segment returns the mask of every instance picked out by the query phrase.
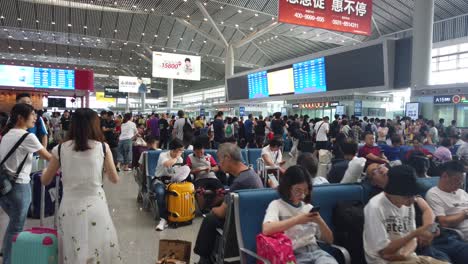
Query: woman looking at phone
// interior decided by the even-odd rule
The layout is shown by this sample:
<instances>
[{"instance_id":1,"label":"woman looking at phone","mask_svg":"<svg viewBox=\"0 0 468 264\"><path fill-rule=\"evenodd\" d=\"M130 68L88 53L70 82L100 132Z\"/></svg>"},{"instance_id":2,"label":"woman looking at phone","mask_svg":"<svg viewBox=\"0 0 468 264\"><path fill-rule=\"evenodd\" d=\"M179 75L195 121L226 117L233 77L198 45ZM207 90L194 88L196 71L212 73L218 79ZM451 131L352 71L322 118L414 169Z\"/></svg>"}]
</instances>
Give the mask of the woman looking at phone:
<instances>
[{"instance_id":1,"label":"woman looking at phone","mask_svg":"<svg viewBox=\"0 0 468 264\"><path fill-rule=\"evenodd\" d=\"M327 263L337 263L333 257L318 246L317 238L327 243L333 243L333 234L325 222L321 217L317 209L310 204L312 191L312 186L310 180L310 176L307 170L300 166L292 166L286 170L285 174L280 178L279 182L278 191L281 198L273 201L269 205L267 209L263 224L263 234L268 236L276 233L283 232L291 239L295 256L298 264L305 263L312 263L316 264Z\"/></svg>"}]
</instances>

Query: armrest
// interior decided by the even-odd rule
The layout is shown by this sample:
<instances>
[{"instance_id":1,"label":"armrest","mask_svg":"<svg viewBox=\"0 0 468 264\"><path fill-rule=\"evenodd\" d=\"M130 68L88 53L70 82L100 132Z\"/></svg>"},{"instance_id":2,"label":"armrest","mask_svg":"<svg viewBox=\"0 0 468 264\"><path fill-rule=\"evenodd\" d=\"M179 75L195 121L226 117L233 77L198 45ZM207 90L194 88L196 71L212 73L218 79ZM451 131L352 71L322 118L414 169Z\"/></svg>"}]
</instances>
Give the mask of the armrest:
<instances>
[{"instance_id":1,"label":"armrest","mask_svg":"<svg viewBox=\"0 0 468 264\"><path fill-rule=\"evenodd\" d=\"M334 251L338 251L344 261L344 264L351 264L351 257L349 253L346 248L333 244L328 244L322 241L317 241L320 247L321 248L329 253L331 253L326 250L328 246L329 247L333 249Z\"/></svg>"},{"instance_id":2,"label":"armrest","mask_svg":"<svg viewBox=\"0 0 468 264\"><path fill-rule=\"evenodd\" d=\"M445 227L441 227L441 231L446 230L454 233L462 240L464 240L464 236L462 232L460 230L452 228Z\"/></svg>"},{"instance_id":3,"label":"armrest","mask_svg":"<svg viewBox=\"0 0 468 264\"><path fill-rule=\"evenodd\" d=\"M261 261L265 264L271 264L271 262L259 256L255 253L249 250L244 248L240 248L241 257L243 260L246 253L248 255L255 258L256 259ZM248 262L244 260L242 263L246 263Z\"/></svg>"},{"instance_id":4,"label":"armrest","mask_svg":"<svg viewBox=\"0 0 468 264\"><path fill-rule=\"evenodd\" d=\"M218 234L218 235L223 236L223 229L219 228L216 228L216 230Z\"/></svg>"}]
</instances>

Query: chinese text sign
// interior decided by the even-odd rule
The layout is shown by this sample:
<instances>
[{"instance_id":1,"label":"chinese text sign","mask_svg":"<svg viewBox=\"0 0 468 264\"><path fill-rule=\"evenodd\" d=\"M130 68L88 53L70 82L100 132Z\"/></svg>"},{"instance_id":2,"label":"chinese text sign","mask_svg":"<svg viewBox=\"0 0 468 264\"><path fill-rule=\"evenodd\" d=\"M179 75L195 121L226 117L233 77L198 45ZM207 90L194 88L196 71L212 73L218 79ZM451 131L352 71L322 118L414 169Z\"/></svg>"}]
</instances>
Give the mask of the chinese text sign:
<instances>
[{"instance_id":1,"label":"chinese text sign","mask_svg":"<svg viewBox=\"0 0 468 264\"><path fill-rule=\"evenodd\" d=\"M372 32L371 24L372 10L372 0L279 0L279 22L314 27L369 36Z\"/></svg>"}]
</instances>

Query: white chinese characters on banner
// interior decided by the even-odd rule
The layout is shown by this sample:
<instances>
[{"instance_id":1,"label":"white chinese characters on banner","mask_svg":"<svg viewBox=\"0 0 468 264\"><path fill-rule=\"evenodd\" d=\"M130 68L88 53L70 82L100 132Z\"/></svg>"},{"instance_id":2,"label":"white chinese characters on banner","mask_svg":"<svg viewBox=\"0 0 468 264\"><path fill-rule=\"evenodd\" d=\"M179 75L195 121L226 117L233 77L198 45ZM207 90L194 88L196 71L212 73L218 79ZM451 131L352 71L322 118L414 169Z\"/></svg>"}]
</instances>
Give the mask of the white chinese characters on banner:
<instances>
[{"instance_id":1,"label":"white chinese characters on banner","mask_svg":"<svg viewBox=\"0 0 468 264\"><path fill-rule=\"evenodd\" d=\"M325 9L325 0L287 0L288 3L292 4L296 4L301 5L305 7L312 7L318 9Z\"/></svg>"},{"instance_id":2,"label":"white chinese characters on banner","mask_svg":"<svg viewBox=\"0 0 468 264\"><path fill-rule=\"evenodd\" d=\"M338 13L346 13L349 15L354 14L361 17L365 16L367 13L367 4L363 2L351 0L333 0L331 10Z\"/></svg>"},{"instance_id":3,"label":"white chinese characters on banner","mask_svg":"<svg viewBox=\"0 0 468 264\"><path fill-rule=\"evenodd\" d=\"M340 13L344 11L343 6L343 0L333 0L332 7L332 11Z\"/></svg>"}]
</instances>

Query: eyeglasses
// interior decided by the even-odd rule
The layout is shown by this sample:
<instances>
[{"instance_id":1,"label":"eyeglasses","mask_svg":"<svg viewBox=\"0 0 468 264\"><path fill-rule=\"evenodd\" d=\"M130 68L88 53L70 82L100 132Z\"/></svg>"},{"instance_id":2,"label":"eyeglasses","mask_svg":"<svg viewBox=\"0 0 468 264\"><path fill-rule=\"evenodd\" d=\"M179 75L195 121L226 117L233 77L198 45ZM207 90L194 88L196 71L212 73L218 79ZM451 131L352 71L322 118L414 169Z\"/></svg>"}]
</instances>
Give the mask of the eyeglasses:
<instances>
[{"instance_id":1,"label":"eyeglasses","mask_svg":"<svg viewBox=\"0 0 468 264\"><path fill-rule=\"evenodd\" d=\"M293 195L297 197L303 195L301 194L307 195L310 193L308 192L310 191L299 188L293 188L291 191Z\"/></svg>"}]
</instances>

